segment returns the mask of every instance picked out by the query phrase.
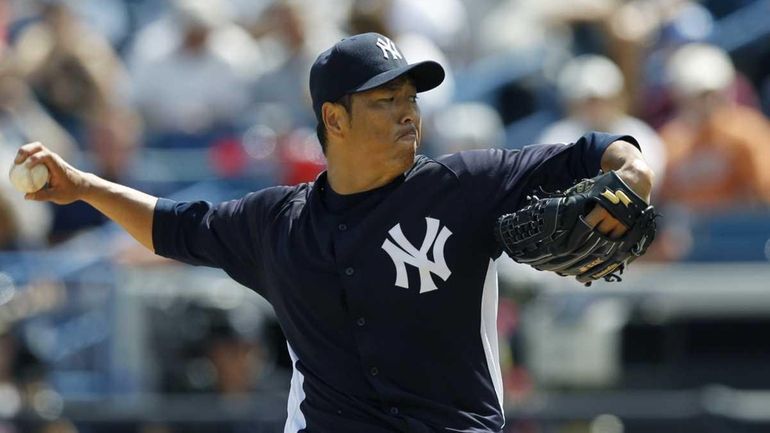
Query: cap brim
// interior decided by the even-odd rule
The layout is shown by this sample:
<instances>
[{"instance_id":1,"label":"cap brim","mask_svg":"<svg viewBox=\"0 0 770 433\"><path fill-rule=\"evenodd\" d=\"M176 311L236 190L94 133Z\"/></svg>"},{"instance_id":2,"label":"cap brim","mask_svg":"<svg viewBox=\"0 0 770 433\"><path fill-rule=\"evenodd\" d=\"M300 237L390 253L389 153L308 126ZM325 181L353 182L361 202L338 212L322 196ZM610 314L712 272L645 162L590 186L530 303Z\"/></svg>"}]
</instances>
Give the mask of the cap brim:
<instances>
[{"instance_id":1,"label":"cap brim","mask_svg":"<svg viewBox=\"0 0 770 433\"><path fill-rule=\"evenodd\" d=\"M438 63L434 61L423 61L387 71L373 77L354 89L351 93L355 93L373 89L404 75L409 75L414 81L417 92L422 92L433 89L442 83L445 77L445 72L442 66Z\"/></svg>"}]
</instances>

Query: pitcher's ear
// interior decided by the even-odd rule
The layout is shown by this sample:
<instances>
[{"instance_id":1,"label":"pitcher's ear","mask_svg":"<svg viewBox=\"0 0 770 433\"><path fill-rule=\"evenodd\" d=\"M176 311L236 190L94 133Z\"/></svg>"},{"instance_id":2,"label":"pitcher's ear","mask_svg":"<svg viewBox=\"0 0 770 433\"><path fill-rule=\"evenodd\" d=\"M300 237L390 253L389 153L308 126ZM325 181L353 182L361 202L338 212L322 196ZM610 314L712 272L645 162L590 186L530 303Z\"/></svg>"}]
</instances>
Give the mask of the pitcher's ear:
<instances>
[{"instance_id":1,"label":"pitcher's ear","mask_svg":"<svg viewBox=\"0 0 770 433\"><path fill-rule=\"evenodd\" d=\"M340 104L327 102L322 105L322 119L325 125L327 132L331 135L339 135L343 134L346 125L348 125L348 114L345 108Z\"/></svg>"}]
</instances>

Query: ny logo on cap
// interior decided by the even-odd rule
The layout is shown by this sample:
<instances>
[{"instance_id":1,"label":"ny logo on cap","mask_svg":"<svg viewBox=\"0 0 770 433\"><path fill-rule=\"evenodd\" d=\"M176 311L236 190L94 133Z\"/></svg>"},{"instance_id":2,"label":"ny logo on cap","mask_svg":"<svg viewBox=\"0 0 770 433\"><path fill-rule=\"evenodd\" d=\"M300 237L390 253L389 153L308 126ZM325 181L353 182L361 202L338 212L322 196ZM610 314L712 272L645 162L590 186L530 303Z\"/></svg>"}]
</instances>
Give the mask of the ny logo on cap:
<instances>
[{"instance_id":1,"label":"ny logo on cap","mask_svg":"<svg viewBox=\"0 0 770 433\"><path fill-rule=\"evenodd\" d=\"M399 59L403 59L403 56L399 52L394 42L388 38L384 38L378 37L377 40L376 45L382 50L384 58L388 59L392 57L393 60Z\"/></svg>"}]
</instances>

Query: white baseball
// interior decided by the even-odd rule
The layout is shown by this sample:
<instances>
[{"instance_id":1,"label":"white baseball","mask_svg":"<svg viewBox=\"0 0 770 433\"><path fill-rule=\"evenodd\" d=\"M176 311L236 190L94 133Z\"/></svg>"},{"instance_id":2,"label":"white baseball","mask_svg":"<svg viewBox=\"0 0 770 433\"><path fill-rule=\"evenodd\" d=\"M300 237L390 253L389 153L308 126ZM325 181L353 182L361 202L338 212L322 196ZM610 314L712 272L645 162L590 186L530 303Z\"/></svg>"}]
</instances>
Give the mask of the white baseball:
<instances>
[{"instance_id":1,"label":"white baseball","mask_svg":"<svg viewBox=\"0 0 770 433\"><path fill-rule=\"evenodd\" d=\"M48 181L49 177L49 172L46 166L42 164L40 164L30 169L27 162L20 164L15 164L12 166L9 174L10 180L16 189L24 193L32 193L37 191L44 187Z\"/></svg>"}]
</instances>

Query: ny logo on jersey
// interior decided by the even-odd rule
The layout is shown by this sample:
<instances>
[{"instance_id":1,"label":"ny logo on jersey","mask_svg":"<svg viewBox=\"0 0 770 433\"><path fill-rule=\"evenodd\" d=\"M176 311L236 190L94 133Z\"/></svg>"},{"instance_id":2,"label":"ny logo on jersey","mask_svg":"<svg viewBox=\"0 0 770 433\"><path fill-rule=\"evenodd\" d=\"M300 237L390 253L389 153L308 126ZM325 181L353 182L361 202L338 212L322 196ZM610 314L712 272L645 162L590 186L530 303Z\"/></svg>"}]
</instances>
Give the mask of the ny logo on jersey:
<instances>
[{"instance_id":1,"label":"ny logo on jersey","mask_svg":"<svg viewBox=\"0 0 770 433\"><path fill-rule=\"evenodd\" d=\"M393 41L387 38L378 37L376 44L383 52L383 56L387 59L392 57L394 60L403 58Z\"/></svg>"},{"instance_id":2,"label":"ny logo on jersey","mask_svg":"<svg viewBox=\"0 0 770 433\"><path fill-rule=\"evenodd\" d=\"M392 259L396 269L396 280L395 285L409 290L409 284L406 269L406 264L410 264L419 270L420 280L420 288L419 293L423 293L438 290L431 276L433 273L446 282L452 273L445 262L444 253L444 247L447 240L453 233L445 226L439 231L440 221L434 218L426 217L427 228L425 236L419 250L404 236L399 223L388 231L395 243L388 239L384 241L382 247ZM433 262L429 260L427 254L432 245Z\"/></svg>"}]
</instances>

